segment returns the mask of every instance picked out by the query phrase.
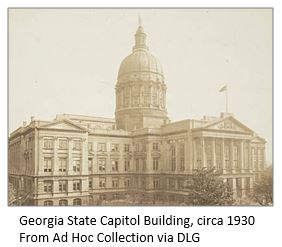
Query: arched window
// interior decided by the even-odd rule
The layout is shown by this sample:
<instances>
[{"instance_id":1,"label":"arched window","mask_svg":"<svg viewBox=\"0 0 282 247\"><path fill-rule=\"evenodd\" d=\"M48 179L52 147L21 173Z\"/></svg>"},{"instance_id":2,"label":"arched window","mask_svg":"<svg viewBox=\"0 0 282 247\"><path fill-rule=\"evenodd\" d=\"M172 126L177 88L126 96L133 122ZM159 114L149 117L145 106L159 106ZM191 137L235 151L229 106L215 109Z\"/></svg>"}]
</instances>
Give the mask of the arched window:
<instances>
[{"instance_id":1,"label":"arched window","mask_svg":"<svg viewBox=\"0 0 282 247\"><path fill-rule=\"evenodd\" d=\"M63 200L59 200L59 206L67 206L68 205L68 201L65 199L61 199Z\"/></svg>"},{"instance_id":2,"label":"arched window","mask_svg":"<svg viewBox=\"0 0 282 247\"><path fill-rule=\"evenodd\" d=\"M73 200L73 205L81 205L81 199L77 198Z\"/></svg>"},{"instance_id":3,"label":"arched window","mask_svg":"<svg viewBox=\"0 0 282 247\"><path fill-rule=\"evenodd\" d=\"M48 201L44 201L44 206L53 206L53 201L49 200Z\"/></svg>"}]
</instances>

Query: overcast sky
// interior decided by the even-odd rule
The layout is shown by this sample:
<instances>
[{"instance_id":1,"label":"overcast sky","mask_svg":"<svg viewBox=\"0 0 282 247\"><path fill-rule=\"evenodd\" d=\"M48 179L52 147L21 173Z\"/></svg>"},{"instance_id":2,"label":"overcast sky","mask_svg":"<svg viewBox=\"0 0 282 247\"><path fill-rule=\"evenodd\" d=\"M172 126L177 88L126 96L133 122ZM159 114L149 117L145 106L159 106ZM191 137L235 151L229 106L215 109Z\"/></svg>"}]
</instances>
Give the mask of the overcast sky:
<instances>
[{"instance_id":1,"label":"overcast sky","mask_svg":"<svg viewBox=\"0 0 282 247\"><path fill-rule=\"evenodd\" d=\"M147 43L151 51L160 61L163 67L167 88L167 108L170 119L174 121L190 118L200 119L204 115L217 116L225 110L225 95L217 91L227 82L229 90L229 108L236 118L267 140L267 159L271 161L272 125L272 13L270 9L221 9L141 10L53 9L32 9L18 9L9 11L9 122L10 132L20 126L23 121L29 121L31 115L43 120L53 120L56 114L67 113L108 117L114 117L115 105L115 85L119 66L124 57L130 54L134 43L134 37L138 24L138 13L142 18L143 26L147 35Z\"/></svg>"}]
</instances>

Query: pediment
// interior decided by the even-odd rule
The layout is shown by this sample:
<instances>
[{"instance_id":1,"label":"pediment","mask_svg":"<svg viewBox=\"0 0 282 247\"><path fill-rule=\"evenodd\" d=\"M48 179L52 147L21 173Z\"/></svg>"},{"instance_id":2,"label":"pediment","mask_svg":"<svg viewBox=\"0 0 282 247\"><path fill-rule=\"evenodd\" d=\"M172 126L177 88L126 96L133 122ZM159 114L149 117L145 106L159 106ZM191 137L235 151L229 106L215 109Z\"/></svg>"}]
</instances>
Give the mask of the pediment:
<instances>
[{"instance_id":1,"label":"pediment","mask_svg":"<svg viewBox=\"0 0 282 247\"><path fill-rule=\"evenodd\" d=\"M253 131L245 125L243 124L233 117L229 117L227 118L221 119L211 123L206 124L208 125L203 126L203 129L211 130L226 131L231 131L247 133L253 133Z\"/></svg>"},{"instance_id":2,"label":"pediment","mask_svg":"<svg viewBox=\"0 0 282 247\"><path fill-rule=\"evenodd\" d=\"M84 128L76 124L66 120L59 120L61 121L56 121L46 125L42 126L41 127L41 128L48 129L60 130L77 131L87 131Z\"/></svg>"}]
</instances>

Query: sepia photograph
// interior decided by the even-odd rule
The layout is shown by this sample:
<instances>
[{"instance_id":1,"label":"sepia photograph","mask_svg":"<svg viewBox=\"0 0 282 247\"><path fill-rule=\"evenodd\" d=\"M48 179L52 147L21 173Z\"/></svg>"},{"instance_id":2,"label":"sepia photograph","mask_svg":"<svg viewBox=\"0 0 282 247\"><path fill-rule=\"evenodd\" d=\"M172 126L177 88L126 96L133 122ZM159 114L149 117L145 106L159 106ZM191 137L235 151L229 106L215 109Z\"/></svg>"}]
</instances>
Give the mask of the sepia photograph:
<instances>
[{"instance_id":1,"label":"sepia photograph","mask_svg":"<svg viewBox=\"0 0 282 247\"><path fill-rule=\"evenodd\" d=\"M273 8L48 8L8 8L8 206L273 206Z\"/></svg>"}]
</instances>

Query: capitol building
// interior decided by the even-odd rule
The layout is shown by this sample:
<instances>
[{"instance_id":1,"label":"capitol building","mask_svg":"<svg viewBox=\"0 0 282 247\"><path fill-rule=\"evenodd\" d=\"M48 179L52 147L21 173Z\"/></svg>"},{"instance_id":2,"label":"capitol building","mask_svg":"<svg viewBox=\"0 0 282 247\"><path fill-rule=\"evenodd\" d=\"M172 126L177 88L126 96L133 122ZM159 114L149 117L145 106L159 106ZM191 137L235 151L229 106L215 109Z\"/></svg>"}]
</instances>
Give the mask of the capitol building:
<instances>
[{"instance_id":1,"label":"capitol building","mask_svg":"<svg viewBox=\"0 0 282 247\"><path fill-rule=\"evenodd\" d=\"M245 198L253 188L254 181L260 177L260 173L265 169L265 145L266 141L245 125L240 122L232 113L224 112L218 116L210 117L205 116L200 120L188 119L171 123L166 107L166 93L167 89L161 64L156 57L151 54L146 44L147 35L140 24L135 35L135 43L131 53L121 62L115 87L116 101L115 117L111 118L66 114L58 114L52 121L45 121L32 117L29 123L25 123L9 135L9 181L16 190L21 199L21 205L64 205L102 205L110 202L114 205L120 202L136 201L142 204L148 202L157 204L161 202L166 205L179 205L184 202L187 194L187 182L194 169L209 168L213 167L221 173L221 177L227 184L234 198Z\"/></svg>"}]
</instances>

